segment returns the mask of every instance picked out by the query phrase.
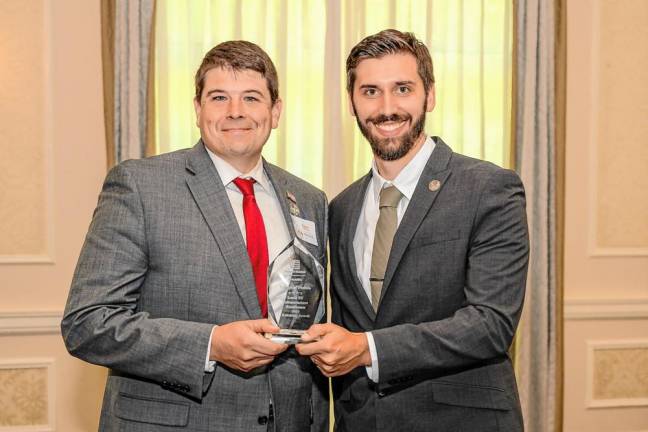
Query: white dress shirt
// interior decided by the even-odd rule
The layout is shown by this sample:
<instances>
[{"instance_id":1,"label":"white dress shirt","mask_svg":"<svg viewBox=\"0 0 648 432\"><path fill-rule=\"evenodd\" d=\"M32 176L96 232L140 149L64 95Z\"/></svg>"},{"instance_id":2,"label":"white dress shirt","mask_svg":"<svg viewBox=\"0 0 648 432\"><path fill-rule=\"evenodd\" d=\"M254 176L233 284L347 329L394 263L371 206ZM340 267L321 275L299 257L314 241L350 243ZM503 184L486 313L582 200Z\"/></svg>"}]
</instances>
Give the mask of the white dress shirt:
<instances>
[{"instance_id":1,"label":"white dress shirt","mask_svg":"<svg viewBox=\"0 0 648 432\"><path fill-rule=\"evenodd\" d=\"M269 262L273 261L288 244L291 238L280 204L279 200L273 187L263 168L261 157L253 169L247 173L241 173L231 165L205 147L226 189L227 194L244 240L246 242L246 232L243 208L243 194L233 182L236 178L255 179L254 190L255 198L263 218L267 237ZM274 311L278 311L278 316L283 307L286 291L282 292L273 292L268 300ZM215 362L209 360L211 337L207 352L206 371L213 371Z\"/></svg>"},{"instance_id":2,"label":"white dress shirt","mask_svg":"<svg viewBox=\"0 0 648 432\"><path fill-rule=\"evenodd\" d=\"M397 224L400 224L427 162L435 147L434 139L427 137L426 141L413 158L401 171L394 180L390 181L383 178L378 171L375 159L372 163L372 177L365 194L361 211L353 241L354 253L357 269L357 275L367 296L371 299L370 275L373 245L376 225L379 217L379 198L380 192L384 187L393 185L404 195L397 206ZM371 332L366 332L372 361L372 365L366 367L369 378L374 382L378 382L379 374L377 354L374 340Z\"/></svg>"}]
</instances>

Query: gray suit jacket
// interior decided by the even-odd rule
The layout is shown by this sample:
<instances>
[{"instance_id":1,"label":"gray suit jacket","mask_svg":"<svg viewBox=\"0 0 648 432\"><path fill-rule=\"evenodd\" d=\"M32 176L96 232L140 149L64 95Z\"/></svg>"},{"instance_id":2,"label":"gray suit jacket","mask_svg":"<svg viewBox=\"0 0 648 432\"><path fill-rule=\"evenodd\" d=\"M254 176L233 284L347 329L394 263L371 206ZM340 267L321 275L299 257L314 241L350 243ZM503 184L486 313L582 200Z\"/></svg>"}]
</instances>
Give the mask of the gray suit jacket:
<instances>
[{"instance_id":1,"label":"gray suit jacket","mask_svg":"<svg viewBox=\"0 0 648 432\"><path fill-rule=\"evenodd\" d=\"M252 271L245 244L221 180L201 141L195 147L147 159L127 161L112 169L105 181L77 266L62 323L62 332L66 346L71 354L89 362L110 368L101 415L100 431L265 431L271 397L274 404L274 422L277 431L328 431L328 383L307 358L302 358L291 348L266 367L245 374L218 364L213 374L203 372L212 325L261 318ZM325 194L280 168L264 162L264 168L276 191L291 235L295 235L288 208L288 195L296 199L302 218L315 222L319 246L303 243L326 267L327 211Z\"/></svg>"},{"instance_id":2,"label":"gray suit jacket","mask_svg":"<svg viewBox=\"0 0 648 432\"><path fill-rule=\"evenodd\" d=\"M456 154L436 137L437 144L424 170L395 236L387 267L378 312L374 312L358 278L352 242L371 173L354 183L330 203L331 288L333 321L353 331L373 333L378 357L379 383L375 384L368 379L365 368L357 368L349 374L333 380L335 401L336 429L340 431L498 431L515 432L523 429L515 378L507 352L515 332L523 301L528 258L528 240L523 186L515 173L488 163ZM430 187L432 180L440 181L440 188Z\"/></svg>"}]
</instances>

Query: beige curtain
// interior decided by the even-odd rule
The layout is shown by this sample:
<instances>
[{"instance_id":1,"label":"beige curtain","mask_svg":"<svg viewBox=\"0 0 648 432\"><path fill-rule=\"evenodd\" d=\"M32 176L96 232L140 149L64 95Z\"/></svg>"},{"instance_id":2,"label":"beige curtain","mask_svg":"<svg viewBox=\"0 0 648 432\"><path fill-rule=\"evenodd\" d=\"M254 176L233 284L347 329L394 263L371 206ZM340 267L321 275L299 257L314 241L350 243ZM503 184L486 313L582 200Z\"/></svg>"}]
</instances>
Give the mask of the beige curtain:
<instances>
[{"instance_id":1,"label":"beige curtain","mask_svg":"<svg viewBox=\"0 0 648 432\"><path fill-rule=\"evenodd\" d=\"M154 128L153 53L155 0L102 0L102 44L104 91L104 112L108 161L109 167L123 160L142 157L154 153Z\"/></svg>"},{"instance_id":2,"label":"beige curtain","mask_svg":"<svg viewBox=\"0 0 648 432\"><path fill-rule=\"evenodd\" d=\"M564 65L564 54L560 29L561 20L557 19L561 7L552 0L517 0L516 7L515 75L515 166L520 173L526 188L531 247L530 265L524 309L515 344L515 362L526 432L550 432L562 430L562 295L559 259L562 255L562 248L558 234L562 197L562 162L563 124L557 114L562 114L564 98L559 95L564 81L558 66ZM557 63L556 56L559 52L563 55Z\"/></svg>"}]
</instances>

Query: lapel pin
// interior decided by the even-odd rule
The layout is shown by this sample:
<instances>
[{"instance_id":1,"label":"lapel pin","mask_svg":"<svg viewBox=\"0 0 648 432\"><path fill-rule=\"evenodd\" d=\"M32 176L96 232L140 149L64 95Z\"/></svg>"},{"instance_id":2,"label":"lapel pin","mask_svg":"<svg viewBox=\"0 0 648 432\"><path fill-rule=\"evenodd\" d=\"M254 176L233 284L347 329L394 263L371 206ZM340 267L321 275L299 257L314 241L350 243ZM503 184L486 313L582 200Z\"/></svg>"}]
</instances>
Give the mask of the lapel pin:
<instances>
[{"instance_id":1,"label":"lapel pin","mask_svg":"<svg viewBox=\"0 0 648 432\"><path fill-rule=\"evenodd\" d=\"M300 211L296 204L295 204L291 202L289 204L289 210L292 216L300 217Z\"/></svg>"},{"instance_id":2,"label":"lapel pin","mask_svg":"<svg viewBox=\"0 0 648 432\"><path fill-rule=\"evenodd\" d=\"M288 200L289 208L291 215L299 217L300 216L300 212L295 195L289 191L286 191L286 196Z\"/></svg>"},{"instance_id":3,"label":"lapel pin","mask_svg":"<svg viewBox=\"0 0 648 432\"><path fill-rule=\"evenodd\" d=\"M428 187L430 191L436 191L440 189L441 184L439 180L433 180L429 182Z\"/></svg>"}]
</instances>

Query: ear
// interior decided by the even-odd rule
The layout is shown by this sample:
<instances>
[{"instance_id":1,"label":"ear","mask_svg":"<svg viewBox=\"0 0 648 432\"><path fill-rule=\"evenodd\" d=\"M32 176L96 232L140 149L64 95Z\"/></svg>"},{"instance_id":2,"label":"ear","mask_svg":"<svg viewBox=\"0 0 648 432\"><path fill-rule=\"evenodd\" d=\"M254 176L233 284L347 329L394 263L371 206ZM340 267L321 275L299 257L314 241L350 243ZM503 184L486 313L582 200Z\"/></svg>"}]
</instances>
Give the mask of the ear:
<instances>
[{"instance_id":1,"label":"ear","mask_svg":"<svg viewBox=\"0 0 648 432\"><path fill-rule=\"evenodd\" d=\"M427 107L426 111L428 112L432 112L435 106L436 101L435 92L435 87L434 83L432 83L427 95Z\"/></svg>"},{"instance_id":2,"label":"ear","mask_svg":"<svg viewBox=\"0 0 648 432\"><path fill-rule=\"evenodd\" d=\"M272 129L276 129L278 127L281 114L282 110L282 101L279 97L275 102L271 109L272 123Z\"/></svg>"},{"instance_id":3,"label":"ear","mask_svg":"<svg viewBox=\"0 0 648 432\"><path fill-rule=\"evenodd\" d=\"M352 94L348 92L347 93L348 98L347 96L348 107L350 114L354 117L356 117L357 114L356 114L353 103Z\"/></svg>"},{"instance_id":4,"label":"ear","mask_svg":"<svg viewBox=\"0 0 648 432\"><path fill-rule=\"evenodd\" d=\"M196 126L200 127L199 120L200 120L201 108L202 108L201 105L200 101L196 96L193 101L194 103L194 107L196 115Z\"/></svg>"}]
</instances>

